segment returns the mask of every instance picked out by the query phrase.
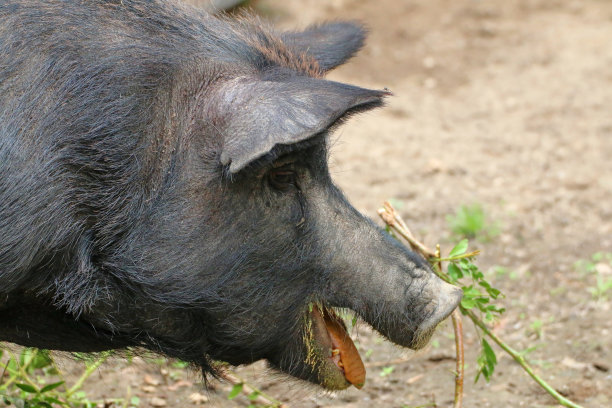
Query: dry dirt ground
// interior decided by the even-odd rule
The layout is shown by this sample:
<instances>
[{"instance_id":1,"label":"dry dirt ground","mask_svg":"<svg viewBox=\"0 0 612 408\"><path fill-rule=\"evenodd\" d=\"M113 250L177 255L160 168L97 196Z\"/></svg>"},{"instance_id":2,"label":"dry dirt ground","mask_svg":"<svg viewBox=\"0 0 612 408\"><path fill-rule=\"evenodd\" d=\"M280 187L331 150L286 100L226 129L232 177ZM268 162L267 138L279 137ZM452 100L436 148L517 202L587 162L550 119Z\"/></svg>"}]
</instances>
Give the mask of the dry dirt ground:
<instances>
[{"instance_id":1,"label":"dry dirt ground","mask_svg":"<svg viewBox=\"0 0 612 408\"><path fill-rule=\"evenodd\" d=\"M501 303L508 309L494 331L518 350L538 346L527 355L538 373L564 394L588 408L612 407L612 290L599 299L590 292L596 287L595 274L578 270L574 264L599 252L612 253L612 2L601 0L566 1L556 0L428 0L330 0L261 0L251 3L255 11L281 28L294 28L325 20L356 19L369 26L370 36L364 50L347 65L331 73L329 78L373 88L389 87L394 93L386 108L352 120L336 134L332 155L334 178L357 208L374 218L383 200L394 198L407 222L429 246L439 242L448 250L451 245L446 217L463 204L479 203L501 232L486 242L472 243L484 252L477 263L506 295ZM429 348L416 353L396 348L362 325L354 333L369 371L367 386L332 395L267 371L263 363L236 369L239 374L292 407L381 407L452 406L454 357L452 329L448 323L441 327ZM248 400L242 396L228 401L229 384L213 381L212 389L203 392L197 374L163 363L137 357L130 365L121 359L111 362L95 373L85 390L92 397L123 397L129 389L141 399L140 407L162 402L171 407L195 406L187 396L200 392L209 399L205 406L226 407L248 406ZM499 363L491 383L473 383L479 339L466 320L466 372L465 407L553 407L556 403L532 382L512 360L498 351ZM601 280L612 280L612 270L606 262L593 262ZM61 362L69 370L73 363Z\"/></svg>"}]
</instances>

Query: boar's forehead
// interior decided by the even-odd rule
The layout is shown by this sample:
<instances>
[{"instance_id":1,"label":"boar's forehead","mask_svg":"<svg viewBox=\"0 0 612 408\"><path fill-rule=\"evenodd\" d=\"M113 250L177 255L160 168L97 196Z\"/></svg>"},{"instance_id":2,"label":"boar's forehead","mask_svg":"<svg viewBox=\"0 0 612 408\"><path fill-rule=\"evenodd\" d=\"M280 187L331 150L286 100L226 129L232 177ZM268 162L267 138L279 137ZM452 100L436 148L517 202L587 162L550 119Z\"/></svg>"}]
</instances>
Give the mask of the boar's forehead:
<instances>
[{"instance_id":1,"label":"boar's forehead","mask_svg":"<svg viewBox=\"0 0 612 408\"><path fill-rule=\"evenodd\" d=\"M240 77L226 82L218 88L218 92L212 99L214 115L222 118L220 131L223 139L221 162L224 166L229 166L230 174L236 174L253 162L272 152L275 147L297 145L320 134L351 114L382 105L383 98L390 93L386 91L371 90L336 82L308 77L294 76L280 80L265 80L248 77Z\"/></svg>"}]
</instances>

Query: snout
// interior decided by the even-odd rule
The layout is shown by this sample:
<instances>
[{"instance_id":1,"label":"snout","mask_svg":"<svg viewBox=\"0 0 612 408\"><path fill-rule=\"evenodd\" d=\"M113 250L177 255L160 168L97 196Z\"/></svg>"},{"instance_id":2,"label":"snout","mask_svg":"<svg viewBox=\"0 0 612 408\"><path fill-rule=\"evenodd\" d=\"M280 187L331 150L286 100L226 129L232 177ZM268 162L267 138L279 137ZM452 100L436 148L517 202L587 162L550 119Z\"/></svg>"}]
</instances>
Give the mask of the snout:
<instances>
[{"instance_id":1,"label":"snout","mask_svg":"<svg viewBox=\"0 0 612 408\"><path fill-rule=\"evenodd\" d=\"M419 349L425 346L433 334L438 324L447 318L455 309L460 304L462 297L462 290L441 280L437 281L438 286L437 291L438 292L437 303L434 313L422 322L417 329L413 338L412 343L409 347L413 349Z\"/></svg>"}]
</instances>

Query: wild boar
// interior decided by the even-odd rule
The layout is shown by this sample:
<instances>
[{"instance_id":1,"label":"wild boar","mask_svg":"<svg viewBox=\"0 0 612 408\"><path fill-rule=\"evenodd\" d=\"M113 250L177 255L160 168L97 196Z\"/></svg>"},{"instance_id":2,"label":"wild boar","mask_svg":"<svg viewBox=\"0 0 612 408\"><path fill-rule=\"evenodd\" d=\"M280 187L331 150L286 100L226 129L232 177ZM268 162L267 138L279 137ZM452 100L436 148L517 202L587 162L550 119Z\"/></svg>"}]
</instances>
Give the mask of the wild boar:
<instances>
[{"instance_id":1,"label":"wild boar","mask_svg":"<svg viewBox=\"0 0 612 408\"><path fill-rule=\"evenodd\" d=\"M367 89L323 79L325 73L349 59L364 43L364 29L352 22L327 23L298 32L278 32L255 19L218 18L167 0L4 0L0 5L0 339L28 346L73 351L95 351L138 346L197 364L206 373L214 372L215 359L241 365L265 358L280 371L334 389L364 385L365 371L359 355L334 308L349 308L392 342L415 349L424 346L437 324L457 306L462 292L436 278L425 260L404 247L352 207L329 177L327 152L329 133L350 115L381 106L389 91Z\"/></svg>"}]
</instances>

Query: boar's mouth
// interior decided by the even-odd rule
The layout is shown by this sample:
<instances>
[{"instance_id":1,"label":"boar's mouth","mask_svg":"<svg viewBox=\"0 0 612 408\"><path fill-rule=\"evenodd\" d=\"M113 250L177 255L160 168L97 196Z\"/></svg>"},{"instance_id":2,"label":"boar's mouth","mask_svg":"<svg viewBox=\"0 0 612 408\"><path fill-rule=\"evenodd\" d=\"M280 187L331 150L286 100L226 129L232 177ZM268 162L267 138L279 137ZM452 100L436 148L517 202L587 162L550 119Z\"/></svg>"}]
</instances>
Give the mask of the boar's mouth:
<instances>
[{"instance_id":1,"label":"boar's mouth","mask_svg":"<svg viewBox=\"0 0 612 408\"><path fill-rule=\"evenodd\" d=\"M320 383L326 388L333 390L339 390L344 389L352 385L359 389L363 387L365 383L366 370L355 345L351 339L341 318L334 313L330 308L318 305L311 305L308 314L305 340L308 353L306 363L311 366L319 378Z\"/></svg>"}]
</instances>

